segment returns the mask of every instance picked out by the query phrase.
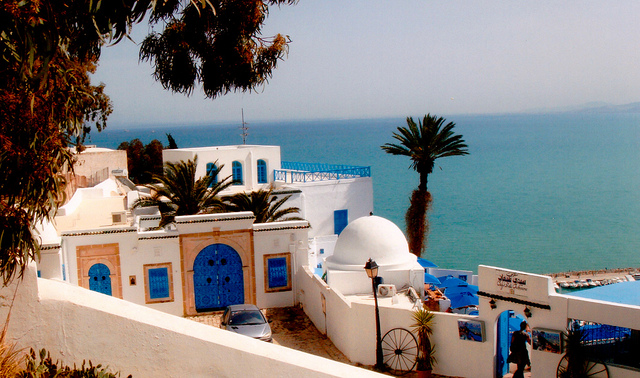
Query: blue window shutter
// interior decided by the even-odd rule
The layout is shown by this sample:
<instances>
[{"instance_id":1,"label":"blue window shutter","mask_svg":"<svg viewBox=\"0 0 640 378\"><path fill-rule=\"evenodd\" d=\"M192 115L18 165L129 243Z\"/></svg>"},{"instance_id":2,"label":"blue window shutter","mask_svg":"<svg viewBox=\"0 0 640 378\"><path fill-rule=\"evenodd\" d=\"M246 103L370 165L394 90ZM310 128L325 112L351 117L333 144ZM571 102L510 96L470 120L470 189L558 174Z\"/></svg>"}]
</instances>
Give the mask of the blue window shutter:
<instances>
[{"instance_id":1,"label":"blue window shutter","mask_svg":"<svg viewBox=\"0 0 640 378\"><path fill-rule=\"evenodd\" d=\"M243 183L243 179L242 164L238 161L234 161L232 164L232 170L234 185L242 185Z\"/></svg>"},{"instance_id":2,"label":"blue window shutter","mask_svg":"<svg viewBox=\"0 0 640 378\"><path fill-rule=\"evenodd\" d=\"M266 161L265 161L261 159L257 161L257 169L258 183L267 183L267 166Z\"/></svg>"},{"instance_id":3,"label":"blue window shutter","mask_svg":"<svg viewBox=\"0 0 640 378\"><path fill-rule=\"evenodd\" d=\"M208 176L212 176L213 178L209 186L210 187L218 183L218 178L216 173L214 176L215 171L217 170L217 166L213 163L207 163L206 169L206 173Z\"/></svg>"},{"instance_id":4,"label":"blue window shutter","mask_svg":"<svg viewBox=\"0 0 640 378\"><path fill-rule=\"evenodd\" d=\"M168 267L161 267L161 268L148 269L149 293L150 299L157 299L166 298L170 297L169 288Z\"/></svg>"},{"instance_id":5,"label":"blue window shutter","mask_svg":"<svg viewBox=\"0 0 640 378\"><path fill-rule=\"evenodd\" d=\"M343 229L347 226L348 222L348 210L344 209L346 210L338 210L334 211L334 233L338 235L342 232Z\"/></svg>"},{"instance_id":6,"label":"blue window shutter","mask_svg":"<svg viewBox=\"0 0 640 378\"><path fill-rule=\"evenodd\" d=\"M268 273L268 282L269 288L288 287L288 280L287 261L286 257L281 257L279 258L272 258L267 261L268 267L267 269Z\"/></svg>"}]
</instances>

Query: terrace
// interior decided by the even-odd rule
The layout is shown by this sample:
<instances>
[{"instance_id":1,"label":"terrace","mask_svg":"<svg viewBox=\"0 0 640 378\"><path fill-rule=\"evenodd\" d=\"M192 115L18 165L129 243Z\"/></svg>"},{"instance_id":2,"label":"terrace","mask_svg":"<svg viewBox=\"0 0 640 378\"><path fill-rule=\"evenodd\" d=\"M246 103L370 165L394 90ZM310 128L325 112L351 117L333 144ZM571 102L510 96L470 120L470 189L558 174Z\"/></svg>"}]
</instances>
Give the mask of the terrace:
<instances>
[{"instance_id":1,"label":"terrace","mask_svg":"<svg viewBox=\"0 0 640 378\"><path fill-rule=\"evenodd\" d=\"M371 177L371 168L368 166L354 166L329 164L293 162L281 161L281 169L274 171L274 180L289 183L298 183L348 179L364 177Z\"/></svg>"}]
</instances>

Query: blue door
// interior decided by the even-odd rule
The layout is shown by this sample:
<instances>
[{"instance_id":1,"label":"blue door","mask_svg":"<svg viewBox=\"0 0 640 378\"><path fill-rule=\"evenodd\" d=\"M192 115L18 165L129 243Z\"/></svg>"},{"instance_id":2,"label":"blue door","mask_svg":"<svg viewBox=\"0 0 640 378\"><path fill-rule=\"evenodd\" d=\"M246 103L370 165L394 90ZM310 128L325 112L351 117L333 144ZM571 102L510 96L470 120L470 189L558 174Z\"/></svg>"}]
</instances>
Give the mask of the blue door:
<instances>
[{"instance_id":1,"label":"blue door","mask_svg":"<svg viewBox=\"0 0 640 378\"><path fill-rule=\"evenodd\" d=\"M89 270L89 282L90 290L98 292L109 295L112 295L112 290L110 276L110 270L105 264L99 263L93 265Z\"/></svg>"},{"instance_id":2,"label":"blue door","mask_svg":"<svg viewBox=\"0 0 640 378\"><path fill-rule=\"evenodd\" d=\"M499 315L497 327L497 347L496 356L497 360L496 367L496 377L500 378L509 372L509 365L506 361L509 353L510 342L509 331L509 319L513 312L514 311L510 311L505 311Z\"/></svg>"},{"instance_id":3,"label":"blue door","mask_svg":"<svg viewBox=\"0 0 640 378\"><path fill-rule=\"evenodd\" d=\"M498 318L497 331L497 360L496 377L502 377L509 372L509 365L506 361L510 350L511 342L511 338L514 332L519 331L521 322L527 320L523 315L517 314L511 310L502 312Z\"/></svg>"},{"instance_id":4,"label":"blue door","mask_svg":"<svg viewBox=\"0 0 640 378\"><path fill-rule=\"evenodd\" d=\"M196 311L203 312L221 309L229 305L244 303L244 287L242 266L242 262L237 252L229 246L224 244L214 244L206 247L199 253L195 260L193 269L194 291Z\"/></svg>"}]
</instances>

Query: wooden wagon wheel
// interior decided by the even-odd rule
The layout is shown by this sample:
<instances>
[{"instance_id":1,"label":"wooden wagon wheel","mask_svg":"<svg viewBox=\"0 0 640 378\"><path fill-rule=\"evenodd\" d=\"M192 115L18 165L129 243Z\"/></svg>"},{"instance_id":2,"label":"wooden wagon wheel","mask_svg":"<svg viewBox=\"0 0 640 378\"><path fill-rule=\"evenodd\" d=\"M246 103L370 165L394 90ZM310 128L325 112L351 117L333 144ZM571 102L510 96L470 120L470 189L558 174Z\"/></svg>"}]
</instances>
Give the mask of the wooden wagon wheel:
<instances>
[{"instance_id":1,"label":"wooden wagon wheel","mask_svg":"<svg viewBox=\"0 0 640 378\"><path fill-rule=\"evenodd\" d=\"M411 371L416 366L416 359L418 352L416 337L408 330L401 328L394 328L387 332L382 339L383 362L388 367L391 374L398 375L402 375Z\"/></svg>"},{"instance_id":2,"label":"wooden wagon wheel","mask_svg":"<svg viewBox=\"0 0 640 378\"><path fill-rule=\"evenodd\" d=\"M599 360L595 361L587 361L587 365L585 371L586 374L585 377L602 378L608 378L609 374L608 369L605 363ZM558 364L556 377L560 378L567 376L568 360L567 356L565 354Z\"/></svg>"}]
</instances>

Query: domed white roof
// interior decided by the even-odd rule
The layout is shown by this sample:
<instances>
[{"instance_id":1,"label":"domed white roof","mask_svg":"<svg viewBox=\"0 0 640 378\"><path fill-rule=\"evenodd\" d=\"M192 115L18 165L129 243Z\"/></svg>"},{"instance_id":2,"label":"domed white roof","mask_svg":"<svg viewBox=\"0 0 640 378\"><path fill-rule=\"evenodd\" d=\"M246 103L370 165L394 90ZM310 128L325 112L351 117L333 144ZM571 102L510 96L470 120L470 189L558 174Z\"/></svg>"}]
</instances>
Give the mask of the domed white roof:
<instances>
[{"instance_id":1,"label":"domed white roof","mask_svg":"<svg viewBox=\"0 0 640 378\"><path fill-rule=\"evenodd\" d=\"M362 270L369 258L373 259L380 267L387 266L401 265L416 260L415 256L410 253L406 239L401 230L392 222L384 218L376 216L366 216L357 219L349 224L342 232L338 238L333 255L327 258L327 268L346 270Z\"/></svg>"}]
</instances>

